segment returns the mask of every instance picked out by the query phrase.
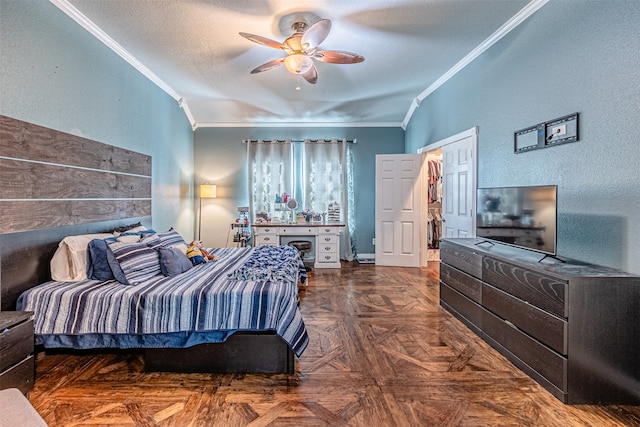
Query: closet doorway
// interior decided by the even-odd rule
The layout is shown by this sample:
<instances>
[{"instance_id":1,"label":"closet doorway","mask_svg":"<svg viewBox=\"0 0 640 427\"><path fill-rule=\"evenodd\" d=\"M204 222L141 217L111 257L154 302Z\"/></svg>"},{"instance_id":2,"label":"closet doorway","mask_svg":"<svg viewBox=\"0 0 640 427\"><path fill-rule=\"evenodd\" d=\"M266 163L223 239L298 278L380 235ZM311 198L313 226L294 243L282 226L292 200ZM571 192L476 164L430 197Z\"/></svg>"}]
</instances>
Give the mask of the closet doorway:
<instances>
[{"instance_id":1,"label":"closet doorway","mask_svg":"<svg viewBox=\"0 0 640 427\"><path fill-rule=\"evenodd\" d=\"M426 265L428 261L434 261L439 260L439 238L464 238L475 237L475 227L476 221L475 214L477 183L477 138L478 128L475 127L419 149L417 153L423 155L423 187L423 199L426 203L422 210L423 214L422 223L421 246L426 249L421 251L421 265Z\"/></svg>"},{"instance_id":2,"label":"closet doorway","mask_svg":"<svg viewBox=\"0 0 640 427\"><path fill-rule=\"evenodd\" d=\"M422 188L425 193L422 198L426 203L426 235L427 261L435 261L440 259L439 253L440 241L443 232L442 201L443 188L442 175L442 148L436 148L436 149L426 152L423 165L428 170L424 176L425 182Z\"/></svg>"}]
</instances>

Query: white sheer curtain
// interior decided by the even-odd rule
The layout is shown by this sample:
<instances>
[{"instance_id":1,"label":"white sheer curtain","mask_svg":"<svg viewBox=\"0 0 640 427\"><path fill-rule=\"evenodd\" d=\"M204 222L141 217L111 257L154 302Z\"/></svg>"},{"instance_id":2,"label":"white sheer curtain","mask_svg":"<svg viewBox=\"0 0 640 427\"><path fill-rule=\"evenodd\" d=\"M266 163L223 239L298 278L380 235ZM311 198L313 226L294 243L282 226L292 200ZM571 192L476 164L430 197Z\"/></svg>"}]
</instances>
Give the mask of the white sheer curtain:
<instances>
[{"instance_id":1,"label":"white sheer curtain","mask_svg":"<svg viewBox=\"0 0 640 427\"><path fill-rule=\"evenodd\" d=\"M294 185L293 166L293 145L290 140L246 140L249 177L249 201L251 215L255 218L255 212L270 212L276 195L284 193L293 194Z\"/></svg>"},{"instance_id":2,"label":"white sheer curtain","mask_svg":"<svg viewBox=\"0 0 640 427\"><path fill-rule=\"evenodd\" d=\"M304 140L302 184L303 198L301 206L315 212L327 212L329 203L337 202L340 208L341 222L345 224L341 238L342 258L351 262L354 258L355 242L352 238L355 222L352 214L353 198L352 165L350 144L345 140Z\"/></svg>"}]
</instances>

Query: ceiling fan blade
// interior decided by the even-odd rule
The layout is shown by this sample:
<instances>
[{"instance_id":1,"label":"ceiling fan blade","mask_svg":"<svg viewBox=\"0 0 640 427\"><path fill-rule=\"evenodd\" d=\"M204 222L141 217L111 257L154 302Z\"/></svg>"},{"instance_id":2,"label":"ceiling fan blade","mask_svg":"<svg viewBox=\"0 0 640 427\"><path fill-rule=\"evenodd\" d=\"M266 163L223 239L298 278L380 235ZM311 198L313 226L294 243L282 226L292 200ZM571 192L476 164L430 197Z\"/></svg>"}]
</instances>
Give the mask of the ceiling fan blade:
<instances>
[{"instance_id":1,"label":"ceiling fan blade","mask_svg":"<svg viewBox=\"0 0 640 427\"><path fill-rule=\"evenodd\" d=\"M345 64L349 64L363 62L365 58L362 56L354 53L343 51L319 51L315 53L314 58L318 60L326 63Z\"/></svg>"},{"instance_id":2,"label":"ceiling fan blade","mask_svg":"<svg viewBox=\"0 0 640 427\"><path fill-rule=\"evenodd\" d=\"M302 46L305 51L310 51L318 47L325 39L329 33L331 26L331 21L328 19L322 19L311 26L304 32L302 36L301 41Z\"/></svg>"},{"instance_id":3,"label":"ceiling fan blade","mask_svg":"<svg viewBox=\"0 0 640 427\"><path fill-rule=\"evenodd\" d=\"M261 36L243 32L238 32L241 36L253 42L269 47L277 49L283 49L282 43Z\"/></svg>"},{"instance_id":4,"label":"ceiling fan blade","mask_svg":"<svg viewBox=\"0 0 640 427\"><path fill-rule=\"evenodd\" d=\"M309 70L302 74L301 74L307 82L311 84L315 84L317 82L318 76L316 67L313 64L309 69Z\"/></svg>"},{"instance_id":5,"label":"ceiling fan blade","mask_svg":"<svg viewBox=\"0 0 640 427\"><path fill-rule=\"evenodd\" d=\"M250 74L254 74L270 70L279 66L283 63L285 58L280 58L268 62L261 65L257 67L250 72Z\"/></svg>"}]
</instances>

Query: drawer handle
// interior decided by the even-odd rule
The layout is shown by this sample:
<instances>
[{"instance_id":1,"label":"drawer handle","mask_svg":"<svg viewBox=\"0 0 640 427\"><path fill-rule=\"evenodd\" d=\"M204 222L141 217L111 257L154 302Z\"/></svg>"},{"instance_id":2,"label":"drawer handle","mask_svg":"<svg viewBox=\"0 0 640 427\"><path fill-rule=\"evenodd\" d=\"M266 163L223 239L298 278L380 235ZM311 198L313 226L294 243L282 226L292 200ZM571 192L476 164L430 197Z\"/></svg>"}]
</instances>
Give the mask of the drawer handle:
<instances>
[{"instance_id":1,"label":"drawer handle","mask_svg":"<svg viewBox=\"0 0 640 427\"><path fill-rule=\"evenodd\" d=\"M328 232L332 231L330 229L326 228L323 230L328 233Z\"/></svg>"},{"instance_id":2,"label":"drawer handle","mask_svg":"<svg viewBox=\"0 0 640 427\"><path fill-rule=\"evenodd\" d=\"M507 320L503 320L505 324L506 324L510 327L514 329L518 330L518 327L514 324L511 322Z\"/></svg>"},{"instance_id":3,"label":"drawer handle","mask_svg":"<svg viewBox=\"0 0 640 427\"><path fill-rule=\"evenodd\" d=\"M327 260L331 259L331 257L327 255L325 255L325 259Z\"/></svg>"},{"instance_id":4,"label":"drawer handle","mask_svg":"<svg viewBox=\"0 0 640 427\"><path fill-rule=\"evenodd\" d=\"M269 241L271 239L269 237L265 237L264 239L265 241Z\"/></svg>"},{"instance_id":5,"label":"drawer handle","mask_svg":"<svg viewBox=\"0 0 640 427\"><path fill-rule=\"evenodd\" d=\"M325 237L325 241L329 242L330 240L331 242L331 238L327 237Z\"/></svg>"},{"instance_id":6,"label":"drawer handle","mask_svg":"<svg viewBox=\"0 0 640 427\"><path fill-rule=\"evenodd\" d=\"M328 251L332 248L330 247L325 247L324 249L327 251Z\"/></svg>"}]
</instances>

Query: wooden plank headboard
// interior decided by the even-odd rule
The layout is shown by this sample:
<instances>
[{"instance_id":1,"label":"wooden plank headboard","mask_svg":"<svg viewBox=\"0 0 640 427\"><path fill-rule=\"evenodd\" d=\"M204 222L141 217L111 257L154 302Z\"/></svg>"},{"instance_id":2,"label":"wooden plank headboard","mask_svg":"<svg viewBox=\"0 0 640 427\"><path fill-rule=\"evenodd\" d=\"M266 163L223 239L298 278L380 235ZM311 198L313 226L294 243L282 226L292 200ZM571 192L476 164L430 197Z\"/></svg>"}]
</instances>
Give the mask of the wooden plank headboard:
<instances>
[{"instance_id":1,"label":"wooden plank headboard","mask_svg":"<svg viewBox=\"0 0 640 427\"><path fill-rule=\"evenodd\" d=\"M49 263L59 241L66 236L107 231L138 220L150 226L152 177L150 156L28 123L0 115L0 307L3 311L15 309L15 301L21 292L50 278Z\"/></svg>"}]
</instances>

